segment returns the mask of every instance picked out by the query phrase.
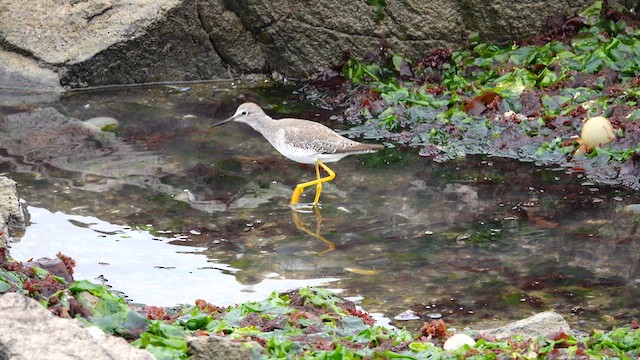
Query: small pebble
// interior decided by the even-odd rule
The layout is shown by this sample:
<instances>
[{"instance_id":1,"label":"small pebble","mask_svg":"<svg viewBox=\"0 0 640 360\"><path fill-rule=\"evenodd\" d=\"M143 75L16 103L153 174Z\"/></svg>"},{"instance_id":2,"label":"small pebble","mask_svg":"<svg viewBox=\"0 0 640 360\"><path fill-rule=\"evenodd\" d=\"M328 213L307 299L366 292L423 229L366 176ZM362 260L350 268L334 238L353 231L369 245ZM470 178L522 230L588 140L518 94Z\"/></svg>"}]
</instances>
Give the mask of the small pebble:
<instances>
[{"instance_id":1,"label":"small pebble","mask_svg":"<svg viewBox=\"0 0 640 360\"><path fill-rule=\"evenodd\" d=\"M116 119L109 117L96 117L85 121L84 124L101 130L112 128L116 128L117 127L119 123Z\"/></svg>"},{"instance_id":2,"label":"small pebble","mask_svg":"<svg viewBox=\"0 0 640 360\"><path fill-rule=\"evenodd\" d=\"M395 316L394 317L395 320L403 321L416 320L420 319L420 317L413 311L409 309L410 310L407 310L402 313Z\"/></svg>"},{"instance_id":3,"label":"small pebble","mask_svg":"<svg viewBox=\"0 0 640 360\"><path fill-rule=\"evenodd\" d=\"M463 241L464 241L470 238L472 236L469 234L462 234L456 237L456 241L460 242Z\"/></svg>"}]
</instances>

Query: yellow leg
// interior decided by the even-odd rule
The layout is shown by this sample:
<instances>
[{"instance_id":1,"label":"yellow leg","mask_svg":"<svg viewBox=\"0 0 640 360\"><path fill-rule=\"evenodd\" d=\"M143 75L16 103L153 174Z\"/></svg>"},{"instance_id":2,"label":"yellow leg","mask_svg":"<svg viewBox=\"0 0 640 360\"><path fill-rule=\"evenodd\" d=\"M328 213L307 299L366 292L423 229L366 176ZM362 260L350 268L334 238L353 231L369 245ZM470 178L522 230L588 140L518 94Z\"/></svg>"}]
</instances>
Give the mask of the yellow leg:
<instances>
[{"instance_id":1,"label":"yellow leg","mask_svg":"<svg viewBox=\"0 0 640 360\"><path fill-rule=\"evenodd\" d=\"M290 205L298 204L300 196L304 189L310 186L316 185L316 196L313 205L317 205L319 200L320 195L322 188L322 183L330 181L335 178L335 173L329 168L325 164L318 160L316 166L317 179L315 180L299 184L295 188L290 201ZM322 167L329 175L320 179L320 172L318 166Z\"/></svg>"},{"instance_id":2,"label":"yellow leg","mask_svg":"<svg viewBox=\"0 0 640 360\"><path fill-rule=\"evenodd\" d=\"M318 182L316 186L316 194L315 199L313 203L313 205L317 205L319 200L321 191L322 191L322 182ZM319 180L321 179L320 172L319 164L320 163L316 162L316 170L317 180Z\"/></svg>"}]
</instances>

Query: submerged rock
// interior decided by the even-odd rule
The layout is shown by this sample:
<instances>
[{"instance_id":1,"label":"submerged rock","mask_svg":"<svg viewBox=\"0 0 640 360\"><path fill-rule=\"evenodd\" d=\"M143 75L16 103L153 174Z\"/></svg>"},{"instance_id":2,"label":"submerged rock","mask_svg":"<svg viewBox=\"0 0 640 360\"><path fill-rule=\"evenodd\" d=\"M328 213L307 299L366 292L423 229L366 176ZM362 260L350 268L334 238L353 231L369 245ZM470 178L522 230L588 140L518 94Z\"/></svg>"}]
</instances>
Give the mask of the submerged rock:
<instances>
[{"instance_id":1,"label":"submerged rock","mask_svg":"<svg viewBox=\"0 0 640 360\"><path fill-rule=\"evenodd\" d=\"M631 204L624 206L623 210L626 212L635 214L639 214L640 212L640 204Z\"/></svg>"},{"instance_id":2,"label":"submerged rock","mask_svg":"<svg viewBox=\"0 0 640 360\"><path fill-rule=\"evenodd\" d=\"M162 156L146 151L141 151L123 140L114 133L102 131L96 126L65 116L53 108L47 107L30 111L11 114L0 119L0 135L3 147L9 155L6 160L14 166L14 172L32 173L32 164L47 164L59 169L85 174L85 180L79 183L79 187L92 191L109 191L125 184L152 187L162 192L173 194L181 190L162 184L158 178L169 173L178 172L181 165L168 163ZM86 175L95 175L103 178L93 182L86 179ZM21 161L17 161L15 157L21 157Z\"/></svg>"}]
</instances>

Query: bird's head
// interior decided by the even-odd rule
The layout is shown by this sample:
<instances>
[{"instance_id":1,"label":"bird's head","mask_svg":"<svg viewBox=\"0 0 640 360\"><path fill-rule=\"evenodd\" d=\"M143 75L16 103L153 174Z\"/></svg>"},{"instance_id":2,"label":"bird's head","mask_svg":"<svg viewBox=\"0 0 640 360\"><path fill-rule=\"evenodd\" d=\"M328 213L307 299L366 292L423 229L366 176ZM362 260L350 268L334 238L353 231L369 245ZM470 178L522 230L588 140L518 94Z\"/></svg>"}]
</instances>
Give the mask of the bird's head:
<instances>
[{"instance_id":1,"label":"bird's head","mask_svg":"<svg viewBox=\"0 0 640 360\"><path fill-rule=\"evenodd\" d=\"M220 122L211 125L211 127L219 126L232 121L240 122L245 123L251 125L254 120L266 115L259 105L251 102L247 102L240 105L237 109L234 115Z\"/></svg>"}]
</instances>

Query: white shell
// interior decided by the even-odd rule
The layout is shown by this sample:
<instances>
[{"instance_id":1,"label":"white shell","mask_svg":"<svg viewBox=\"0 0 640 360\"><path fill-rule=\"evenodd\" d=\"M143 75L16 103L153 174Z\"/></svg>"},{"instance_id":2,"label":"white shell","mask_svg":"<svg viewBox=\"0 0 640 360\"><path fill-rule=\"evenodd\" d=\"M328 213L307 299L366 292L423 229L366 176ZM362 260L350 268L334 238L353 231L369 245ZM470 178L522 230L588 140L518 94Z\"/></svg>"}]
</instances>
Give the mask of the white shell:
<instances>
[{"instance_id":1,"label":"white shell","mask_svg":"<svg viewBox=\"0 0 640 360\"><path fill-rule=\"evenodd\" d=\"M461 333L457 333L445 341L444 346L443 344L443 349L448 351L455 350L466 344L472 347L475 345L475 341L469 336Z\"/></svg>"},{"instance_id":2,"label":"white shell","mask_svg":"<svg viewBox=\"0 0 640 360\"><path fill-rule=\"evenodd\" d=\"M394 315L394 319L400 321L401 321L417 320L421 318L412 310L409 309L395 316Z\"/></svg>"},{"instance_id":3,"label":"white shell","mask_svg":"<svg viewBox=\"0 0 640 360\"><path fill-rule=\"evenodd\" d=\"M600 116L587 119L583 126L580 139L590 149L603 145L612 141L615 137L613 128L609 120Z\"/></svg>"}]
</instances>

